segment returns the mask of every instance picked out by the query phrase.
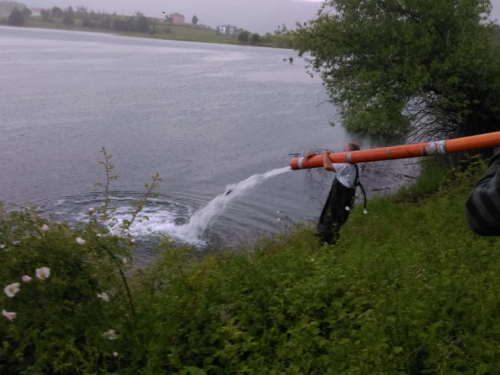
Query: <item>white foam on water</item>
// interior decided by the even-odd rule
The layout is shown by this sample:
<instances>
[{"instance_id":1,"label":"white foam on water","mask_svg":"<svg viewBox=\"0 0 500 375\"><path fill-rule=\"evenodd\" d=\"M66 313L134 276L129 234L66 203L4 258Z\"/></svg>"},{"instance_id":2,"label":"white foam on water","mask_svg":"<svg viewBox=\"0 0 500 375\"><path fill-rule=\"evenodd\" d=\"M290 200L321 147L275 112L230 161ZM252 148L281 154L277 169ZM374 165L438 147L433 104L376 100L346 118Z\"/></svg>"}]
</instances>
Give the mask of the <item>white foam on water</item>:
<instances>
[{"instance_id":1,"label":"white foam on water","mask_svg":"<svg viewBox=\"0 0 500 375\"><path fill-rule=\"evenodd\" d=\"M188 223L175 229L175 234L190 243L196 243L200 241L200 237L204 232L224 211L230 202L238 198L268 179L292 170L289 166L284 168L276 169L263 174L256 174L239 183L226 186L225 192L219 195L211 201L204 207L196 212L190 219ZM163 230L168 232L169 228L165 227Z\"/></svg>"},{"instance_id":2,"label":"white foam on water","mask_svg":"<svg viewBox=\"0 0 500 375\"><path fill-rule=\"evenodd\" d=\"M195 209L185 204L173 201L171 199L151 198L140 212L131 226L128 233L137 238L149 235L153 232L163 231L182 242L188 241L175 233L182 223L186 223L195 211ZM130 203L138 200L137 196L124 196L120 197L110 197L110 202L108 206L108 213L112 218L104 223L109 229L111 233L119 230L124 220L131 220L136 207ZM91 207L95 209L93 215L102 216L100 211L103 207L102 199L78 200L71 202L79 205L79 211L76 215L72 214L72 207L68 207L68 211L57 212L62 217L73 216L74 220L86 223L90 217L88 209Z\"/></svg>"},{"instance_id":3,"label":"white foam on water","mask_svg":"<svg viewBox=\"0 0 500 375\"><path fill-rule=\"evenodd\" d=\"M164 233L181 242L201 246L206 245L206 241L201 237L205 231L225 210L230 202L240 197L270 178L291 171L290 167L273 170L263 174L256 174L239 183L227 185L224 192L213 199L208 204L197 211L187 205L157 198L149 199L147 204L139 214L128 232L135 237L146 236L152 232ZM119 229L125 219L131 220L134 207L127 202L134 201L135 197L110 197L111 204L109 208L114 207L115 212L111 213L112 219L105 223L109 228L111 233ZM77 221L87 222L89 218L88 208L92 206L97 210L94 214L98 214L97 208L102 206L102 201L95 199L81 199L75 202L79 204L84 203L85 209L76 216Z\"/></svg>"},{"instance_id":4,"label":"white foam on water","mask_svg":"<svg viewBox=\"0 0 500 375\"><path fill-rule=\"evenodd\" d=\"M66 200L64 199L60 199L58 200L57 201L55 205L54 203L54 206L58 206L64 204Z\"/></svg>"},{"instance_id":5,"label":"white foam on water","mask_svg":"<svg viewBox=\"0 0 500 375\"><path fill-rule=\"evenodd\" d=\"M189 242L188 238L184 238L178 231L181 226L177 223L180 221L186 222L189 216L193 215L194 209L180 204L171 204L170 206L160 205L146 205L143 209L137 216L130 228L129 233L134 237L148 236L152 232L162 232L182 242ZM131 205L121 205L115 207L115 211L111 214L112 218L106 224L112 232L120 228L124 220L131 220L134 209ZM199 240L194 242L200 246L205 243ZM84 215L89 216L85 212Z\"/></svg>"}]
</instances>

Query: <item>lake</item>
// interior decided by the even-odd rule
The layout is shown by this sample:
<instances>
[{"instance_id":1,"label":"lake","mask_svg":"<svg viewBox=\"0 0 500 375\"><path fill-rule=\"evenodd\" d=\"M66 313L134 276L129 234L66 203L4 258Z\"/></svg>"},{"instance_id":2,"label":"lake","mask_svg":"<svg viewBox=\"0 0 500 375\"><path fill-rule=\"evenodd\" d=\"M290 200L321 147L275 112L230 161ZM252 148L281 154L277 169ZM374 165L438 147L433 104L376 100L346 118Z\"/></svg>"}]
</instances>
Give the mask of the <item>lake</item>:
<instances>
[{"instance_id":1,"label":"lake","mask_svg":"<svg viewBox=\"0 0 500 375\"><path fill-rule=\"evenodd\" d=\"M324 102L328 97L318 77L312 78L305 72L303 60L291 65L283 60L296 55L290 50L132 38L106 34L5 27L0 28L0 201L22 205L31 202L41 207L43 215L54 214L57 219L72 222L85 219L89 207L97 207L103 199L102 189L93 185L97 182L105 183L105 171L98 161L103 160L99 150L104 146L112 158L118 179L112 182L119 219L126 217L128 200L142 197L145 184L157 171L163 180L157 190L159 194L146 209L150 222L137 223L133 230L139 237L149 228L166 232L171 228L185 224L191 216L218 195L225 192L226 186L275 169L288 166L292 157L326 148L340 152L347 141L358 141L364 149L373 146L369 139L349 135L340 125L330 126L331 121L339 122L335 108ZM262 235L282 232L298 221L304 223L317 220L334 174L318 170L284 172L267 180L231 202L202 236L201 240L233 246L248 243ZM363 181L369 191L390 191L403 182L401 163L392 162L363 169Z\"/></svg>"}]
</instances>

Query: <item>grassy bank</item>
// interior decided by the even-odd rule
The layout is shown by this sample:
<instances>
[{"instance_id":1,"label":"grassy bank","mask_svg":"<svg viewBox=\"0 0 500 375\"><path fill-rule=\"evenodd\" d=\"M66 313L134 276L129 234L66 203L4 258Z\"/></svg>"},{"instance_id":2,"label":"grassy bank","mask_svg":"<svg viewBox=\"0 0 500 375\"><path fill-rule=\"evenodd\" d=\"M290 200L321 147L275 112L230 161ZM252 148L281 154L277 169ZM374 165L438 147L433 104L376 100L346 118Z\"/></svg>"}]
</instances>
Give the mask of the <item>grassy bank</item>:
<instances>
[{"instance_id":1,"label":"grassy bank","mask_svg":"<svg viewBox=\"0 0 500 375\"><path fill-rule=\"evenodd\" d=\"M147 33L133 32L123 32L100 27L96 24L91 27L84 27L82 19L75 19L73 24L64 24L60 18L54 18L50 21L46 21L39 17L31 17L26 20L24 27L76 31L110 33L133 37L196 42L222 44L245 45L251 45L265 47L281 48L285 47L285 41L275 36L263 36L256 44L244 44L238 41L237 36L221 35L216 35L215 30L205 27L198 27L190 24L178 25L171 25L166 23L161 20L156 20L155 24L151 25L151 31ZM0 19L0 25L6 25L6 20ZM119 16L115 16L115 18L124 18Z\"/></svg>"},{"instance_id":2,"label":"grassy bank","mask_svg":"<svg viewBox=\"0 0 500 375\"><path fill-rule=\"evenodd\" d=\"M2 213L0 224L0 241L3 260L0 266L0 280L5 286L19 281L21 290L13 297L1 294L0 308L18 314L14 320L0 319L0 372L12 374L393 374L494 374L500 367L500 246L499 239L479 237L470 231L465 221L464 202L472 186L484 169L484 163L480 163L463 172L447 175L441 172L439 181L408 190L395 197L370 200L366 216L356 208L341 233L341 240L337 246L323 246L317 242L312 228L298 226L274 238L263 239L251 249L216 249L202 257L187 246L176 247L166 236L162 239L158 261L144 270L135 270L132 266L135 245L132 238L113 236L99 224L98 214L90 214L91 221L74 230L63 224L50 223L32 213ZM42 280L34 277L34 269L49 267L51 276ZM22 275L31 275L33 280L21 282Z\"/></svg>"}]
</instances>

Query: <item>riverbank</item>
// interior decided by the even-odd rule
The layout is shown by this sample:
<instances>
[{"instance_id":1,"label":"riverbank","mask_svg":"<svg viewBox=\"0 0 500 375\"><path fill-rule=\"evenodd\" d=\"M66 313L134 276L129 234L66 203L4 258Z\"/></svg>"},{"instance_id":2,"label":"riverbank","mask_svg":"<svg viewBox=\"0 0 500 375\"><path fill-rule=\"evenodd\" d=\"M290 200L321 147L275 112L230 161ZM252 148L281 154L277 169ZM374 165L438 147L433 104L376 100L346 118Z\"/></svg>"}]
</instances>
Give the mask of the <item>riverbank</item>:
<instances>
[{"instance_id":1,"label":"riverbank","mask_svg":"<svg viewBox=\"0 0 500 375\"><path fill-rule=\"evenodd\" d=\"M5 259L0 266L0 280L12 296L1 294L0 304L5 316L0 322L0 366L5 373L60 374L79 368L89 373L152 374L162 373L207 374L239 373L350 374L494 373L500 365L498 352L500 283L499 239L476 236L465 222L464 203L471 188L485 169L485 162L477 162L463 172L445 172L439 167L425 168L418 183L393 197L372 199L368 205L368 216L356 208L342 230L338 246L323 246L316 241L313 228L298 225L273 238L264 238L250 249L214 249L202 258L187 245L177 246L165 236L160 241L158 261L144 270L133 271L134 238L109 235L106 229L98 226L96 213L90 212L91 222L74 230L62 224L48 222L31 213L2 213L0 240ZM50 277L36 278L34 271L50 267ZM22 281L23 275L31 276L31 281Z\"/></svg>"},{"instance_id":2,"label":"riverbank","mask_svg":"<svg viewBox=\"0 0 500 375\"><path fill-rule=\"evenodd\" d=\"M170 25L158 19L152 24L150 31L145 33L120 31L99 27L97 23L92 23L91 26L84 26L84 19L75 19L72 24L63 23L61 18L52 18L51 21L45 21L40 17L31 17L26 20L24 27L48 29L105 33L110 33L125 36L155 39L220 44L243 45L277 48L289 48L283 38L271 35L263 36L256 43L243 43L238 40L237 36L222 35L222 34L217 35L215 30L207 27L191 25L191 24L178 25L174 24ZM7 26L6 19L0 19L0 25Z\"/></svg>"}]
</instances>

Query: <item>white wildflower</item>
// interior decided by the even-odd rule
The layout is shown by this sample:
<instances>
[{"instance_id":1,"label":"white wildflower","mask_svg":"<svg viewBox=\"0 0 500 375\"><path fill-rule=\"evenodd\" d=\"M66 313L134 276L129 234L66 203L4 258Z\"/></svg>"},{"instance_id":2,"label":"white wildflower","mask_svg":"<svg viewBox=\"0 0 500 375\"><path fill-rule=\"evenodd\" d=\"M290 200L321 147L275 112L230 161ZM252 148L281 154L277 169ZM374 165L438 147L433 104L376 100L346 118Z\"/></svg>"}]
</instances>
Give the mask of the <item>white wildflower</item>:
<instances>
[{"instance_id":1,"label":"white wildflower","mask_svg":"<svg viewBox=\"0 0 500 375\"><path fill-rule=\"evenodd\" d=\"M130 243L135 244L136 242L136 240L132 238L130 241Z\"/></svg>"},{"instance_id":2,"label":"white wildflower","mask_svg":"<svg viewBox=\"0 0 500 375\"><path fill-rule=\"evenodd\" d=\"M128 263L128 261L126 257L124 257L123 259L122 257L122 262L124 265Z\"/></svg>"},{"instance_id":3,"label":"white wildflower","mask_svg":"<svg viewBox=\"0 0 500 375\"><path fill-rule=\"evenodd\" d=\"M9 285L4 288L4 291L7 296L11 298L15 296L15 294L19 292L20 288L20 283L14 283Z\"/></svg>"},{"instance_id":4,"label":"white wildflower","mask_svg":"<svg viewBox=\"0 0 500 375\"><path fill-rule=\"evenodd\" d=\"M117 229L115 229L111 231L111 234L114 236L118 237L122 237L124 232L123 229L119 228Z\"/></svg>"},{"instance_id":5,"label":"white wildflower","mask_svg":"<svg viewBox=\"0 0 500 375\"><path fill-rule=\"evenodd\" d=\"M103 332L103 337L107 338L109 340L114 340L118 337L115 331L116 330L111 329L104 333Z\"/></svg>"},{"instance_id":6,"label":"white wildflower","mask_svg":"<svg viewBox=\"0 0 500 375\"><path fill-rule=\"evenodd\" d=\"M114 357L118 357L118 353L117 352L113 352L113 355Z\"/></svg>"},{"instance_id":7,"label":"white wildflower","mask_svg":"<svg viewBox=\"0 0 500 375\"><path fill-rule=\"evenodd\" d=\"M90 215L91 214L94 212L94 208L92 207L91 206L88 210Z\"/></svg>"},{"instance_id":8,"label":"white wildflower","mask_svg":"<svg viewBox=\"0 0 500 375\"><path fill-rule=\"evenodd\" d=\"M17 245L20 244L20 241L13 241L12 243L13 245Z\"/></svg>"},{"instance_id":9,"label":"white wildflower","mask_svg":"<svg viewBox=\"0 0 500 375\"><path fill-rule=\"evenodd\" d=\"M364 213L365 215L369 213L368 212L365 208L363 211L363 215Z\"/></svg>"},{"instance_id":10,"label":"white wildflower","mask_svg":"<svg viewBox=\"0 0 500 375\"><path fill-rule=\"evenodd\" d=\"M30 276L26 275L25 274L22 278L22 281L25 282L30 282L32 279Z\"/></svg>"},{"instance_id":11,"label":"white wildflower","mask_svg":"<svg viewBox=\"0 0 500 375\"><path fill-rule=\"evenodd\" d=\"M15 312L7 312L6 310L2 310L2 315L4 316L11 321L15 319L17 315Z\"/></svg>"},{"instance_id":12,"label":"white wildflower","mask_svg":"<svg viewBox=\"0 0 500 375\"><path fill-rule=\"evenodd\" d=\"M345 209L346 211L350 211L352 209L348 206L346 206Z\"/></svg>"},{"instance_id":13,"label":"white wildflower","mask_svg":"<svg viewBox=\"0 0 500 375\"><path fill-rule=\"evenodd\" d=\"M45 223L41 228L42 231L48 231L49 229L49 228Z\"/></svg>"},{"instance_id":14,"label":"white wildflower","mask_svg":"<svg viewBox=\"0 0 500 375\"><path fill-rule=\"evenodd\" d=\"M97 298L98 297L107 302L109 302L109 295L107 293L103 292L104 293L97 294Z\"/></svg>"},{"instance_id":15,"label":"white wildflower","mask_svg":"<svg viewBox=\"0 0 500 375\"><path fill-rule=\"evenodd\" d=\"M277 218L277 221L281 222L281 218Z\"/></svg>"},{"instance_id":16,"label":"white wildflower","mask_svg":"<svg viewBox=\"0 0 500 375\"><path fill-rule=\"evenodd\" d=\"M5 248L5 244L1 244L3 245L0 245L0 249L4 249Z\"/></svg>"},{"instance_id":17,"label":"white wildflower","mask_svg":"<svg viewBox=\"0 0 500 375\"><path fill-rule=\"evenodd\" d=\"M316 260L313 258L311 258L311 262L314 262Z\"/></svg>"},{"instance_id":18,"label":"white wildflower","mask_svg":"<svg viewBox=\"0 0 500 375\"><path fill-rule=\"evenodd\" d=\"M76 242L81 245L84 245L86 241L83 239L79 237L77 239L76 237Z\"/></svg>"},{"instance_id":19,"label":"white wildflower","mask_svg":"<svg viewBox=\"0 0 500 375\"><path fill-rule=\"evenodd\" d=\"M42 280L46 279L50 277L50 269L47 267L43 267L36 269L36 277Z\"/></svg>"}]
</instances>

